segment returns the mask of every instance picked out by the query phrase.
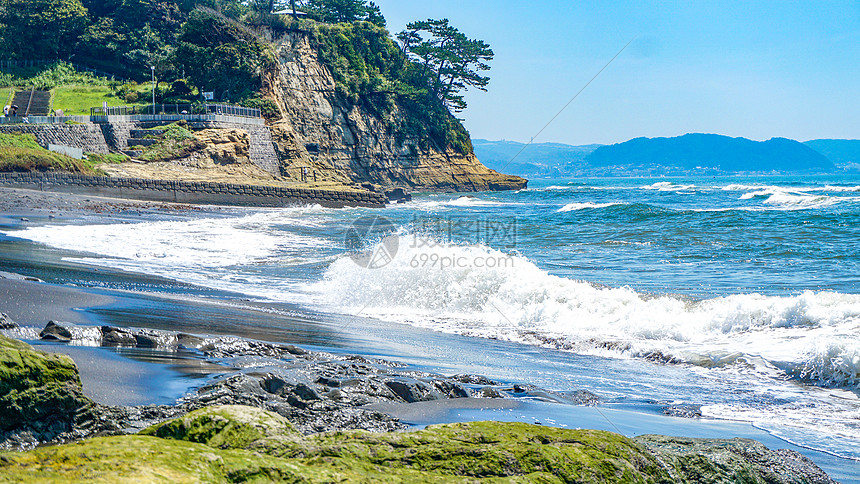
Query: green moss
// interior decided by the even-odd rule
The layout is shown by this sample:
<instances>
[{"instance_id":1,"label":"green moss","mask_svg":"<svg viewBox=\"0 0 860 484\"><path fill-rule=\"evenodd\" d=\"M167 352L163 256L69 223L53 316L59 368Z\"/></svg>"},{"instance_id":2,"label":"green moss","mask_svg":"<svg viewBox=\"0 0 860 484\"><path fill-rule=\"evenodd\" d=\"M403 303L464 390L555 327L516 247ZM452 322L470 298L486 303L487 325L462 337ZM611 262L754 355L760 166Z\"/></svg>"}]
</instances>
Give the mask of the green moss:
<instances>
[{"instance_id":1,"label":"green moss","mask_svg":"<svg viewBox=\"0 0 860 484\"><path fill-rule=\"evenodd\" d=\"M265 481L294 476L293 482L300 482L295 469L286 462L264 457L258 457L246 452L215 451L210 447L200 444L141 436L125 436L108 438L98 438L75 444L45 448L25 453L0 453L0 482L44 482L48 483L89 482L113 483L120 482L163 482L167 483Z\"/></svg>"},{"instance_id":2,"label":"green moss","mask_svg":"<svg viewBox=\"0 0 860 484\"><path fill-rule=\"evenodd\" d=\"M83 396L78 370L71 358L65 355L51 354L38 351L23 343L0 336L0 430L9 430L30 422L68 419L77 410L89 404L89 400Z\"/></svg>"},{"instance_id":3,"label":"green moss","mask_svg":"<svg viewBox=\"0 0 860 484\"><path fill-rule=\"evenodd\" d=\"M441 475L495 478L530 476L567 482L652 482L656 478L668 477L653 458L641 447L625 437L607 432L550 428L520 423L476 422L431 426L420 432L377 434L365 432L332 433L308 438L303 447L273 445L270 451L275 454L290 457L309 455L336 458L349 467L365 461L378 466L404 468Z\"/></svg>"},{"instance_id":4,"label":"green moss","mask_svg":"<svg viewBox=\"0 0 860 484\"><path fill-rule=\"evenodd\" d=\"M34 349L25 343L0 336L0 396L15 390L22 390L45 385L51 383L70 383L80 386L80 381L78 371L72 359L65 355L44 353Z\"/></svg>"},{"instance_id":5,"label":"green moss","mask_svg":"<svg viewBox=\"0 0 860 484\"><path fill-rule=\"evenodd\" d=\"M576 431L516 423L482 422L431 426L421 431L383 434L357 431L321 434L303 438L281 417L258 409L243 407L217 407L193 412L186 416L146 429L142 434L206 444L216 448L245 449L302 465L366 477L376 475L382 470L389 475L398 469L400 477L421 482L430 478L455 481L463 478L502 479L514 478L529 482L651 482L668 477L653 457L639 445L620 435L599 431Z\"/></svg>"},{"instance_id":6,"label":"green moss","mask_svg":"<svg viewBox=\"0 0 860 484\"><path fill-rule=\"evenodd\" d=\"M244 449L256 441L272 436L298 436L287 420L278 415L250 407L236 406L222 406L205 408L176 419L148 428L141 432L142 435L152 435L163 438L201 443L217 448L230 449Z\"/></svg>"}]
</instances>

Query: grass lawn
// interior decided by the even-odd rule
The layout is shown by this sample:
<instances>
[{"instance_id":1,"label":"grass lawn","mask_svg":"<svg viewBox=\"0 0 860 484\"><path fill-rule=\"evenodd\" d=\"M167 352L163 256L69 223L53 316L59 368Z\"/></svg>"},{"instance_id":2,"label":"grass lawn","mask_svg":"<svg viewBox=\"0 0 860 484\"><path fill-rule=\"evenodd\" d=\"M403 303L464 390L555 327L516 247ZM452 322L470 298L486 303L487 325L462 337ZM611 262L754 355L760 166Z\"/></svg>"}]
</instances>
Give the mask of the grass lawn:
<instances>
[{"instance_id":1,"label":"grass lawn","mask_svg":"<svg viewBox=\"0 0 860 484\"><path fill-rule=\"evenodd\" d=\"M131 105L123 99L113 95L109 86L66 86L56 88L53 91L54 100L53 105L54 110L62 109L66 115L89 115L91 107L101 107L105 101L110 106L114 106ZM145 95L147 91L141 90L141 98L147 99Z\"/></svg>"}]
</instances>

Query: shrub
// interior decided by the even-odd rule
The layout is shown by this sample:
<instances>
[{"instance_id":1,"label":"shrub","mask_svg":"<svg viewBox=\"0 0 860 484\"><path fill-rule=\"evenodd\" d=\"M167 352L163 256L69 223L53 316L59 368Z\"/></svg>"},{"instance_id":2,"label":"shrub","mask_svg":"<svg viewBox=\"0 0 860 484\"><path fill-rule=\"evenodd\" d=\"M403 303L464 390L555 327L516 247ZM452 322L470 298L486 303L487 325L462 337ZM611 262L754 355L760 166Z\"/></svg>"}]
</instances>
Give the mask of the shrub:
<instances>
[{"instance_id":1,"label":"shrub","mask_svg":"<svg viewBox=\"0 0 860 484\"><path fill-rule=\"evenodd\" d=\"M71 64L63 62L58 62L47 67L28 79L19 79L16 83L35 87L41 90L50 90L60 86L75 85L102 85L106 86L110 84L108 80L96 77L88 72L78 72Z\"/></svg>"},{"instance_id":2,"label":"shrub","mask_svg":"<svg viewBox=\"0 0 860 484\"><path fill-rule=\"evenodd\" d=\"M178 98L192 96L193 94L192 90L184 79L178 79L171 84L170 88L166 94L171 97Z\"/></svg>"},{"instance_id":3,"label":"shrub","mask_svg":"<svg viewBox=\"0 0 860 484\"><path fill-rule=\"evenodd\" d=\"M133 92L137 93L139 89L139 84L136 82L129 82L113 86L114 93L117 97L121 98L125 98L129 93Z\"/></svg>"},{"instance_id":4,"label":"shrub","mask_svg":"<svg viewBox=\"0 0 860 484\"><path fill-rule=\"evenodd\" d=\"M128 103L137 103L139 99L139 93L134 91L130 91L132 92L127 92L124 96L124 100Z\"/></svg>"},{"instance_id":5,"label":"shrub","mask_svg":"<svg viewBox=\"0 0 860 484\"><path fill-rule=\"evenodd\" d=\"M280 111L276 103L272 100L258 97L253 97L243 101L242 104L247 107L259 109L261 112L262 116L268 120L275 120L280 119L281 115Z\"/></svg>"}]
</instances>

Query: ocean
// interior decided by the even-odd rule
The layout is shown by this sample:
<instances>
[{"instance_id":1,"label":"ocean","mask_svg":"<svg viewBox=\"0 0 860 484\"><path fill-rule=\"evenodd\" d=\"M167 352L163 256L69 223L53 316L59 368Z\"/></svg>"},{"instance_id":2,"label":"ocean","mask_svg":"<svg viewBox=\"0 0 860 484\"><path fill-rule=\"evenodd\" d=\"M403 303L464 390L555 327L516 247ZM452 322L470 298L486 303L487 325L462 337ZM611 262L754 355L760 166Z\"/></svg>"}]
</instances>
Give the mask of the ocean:
<instances>
[{"instance_id":1,"label":"ocean","mask_svg":"<svg viewBox=\"0 0 860 484\"><path fill-rule=\"evenodd\" d=\"M636 434L635 416L661 416L667 407L701 412L700 422L744 423L775 439L847 460L860 459L860 175L674 178L614 178L531 181L529 189L513 192L462 194L416 194L413 201L378 209L303 207L279 209L238 208L110 217L94 214L41 224L5 233L63 253L68 261L166 277L187 284L188 294L216 298L229 293L256 307L326 324L335 333L352 335L346 342L317 341L317 347L397 359L432 371L478 373L503 381L528 383L559 392L586 390L598 395L607 413L586 411L611 429ZM543 412L544 424L566 422Z\"/></svg>"}]
</instances>

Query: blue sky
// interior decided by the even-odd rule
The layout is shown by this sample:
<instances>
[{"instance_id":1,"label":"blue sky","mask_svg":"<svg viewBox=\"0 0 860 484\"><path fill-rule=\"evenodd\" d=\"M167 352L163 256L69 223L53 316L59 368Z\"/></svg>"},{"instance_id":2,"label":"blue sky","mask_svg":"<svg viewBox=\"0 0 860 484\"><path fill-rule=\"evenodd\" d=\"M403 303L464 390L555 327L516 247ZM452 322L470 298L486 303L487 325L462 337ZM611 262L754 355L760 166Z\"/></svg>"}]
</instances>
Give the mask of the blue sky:
<instances>
[{"instance_id":1,"label":"blue sky","mask_svg":"<svg viewBox=\"0 0 860 484\"><path fill-rule=\"evenodd\" d=\"M528 141L632 38L637 40L534 141L578 144L619 142L639 136L674 136L692 132L705 132L763 140L778 136L804 141L819 138L860 138L860 1L597 1L429 0L421 2L398 0L376 0L388 21L389 31L398 32L410 21L429 18L445 18L469 36L487 41L495 51L488 93L472 92L466 96L470 107L460 115L474 138Z\"/></svg>"}]
</instances>

